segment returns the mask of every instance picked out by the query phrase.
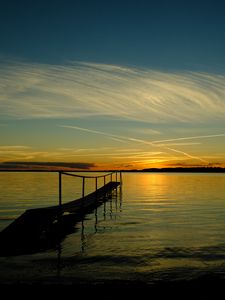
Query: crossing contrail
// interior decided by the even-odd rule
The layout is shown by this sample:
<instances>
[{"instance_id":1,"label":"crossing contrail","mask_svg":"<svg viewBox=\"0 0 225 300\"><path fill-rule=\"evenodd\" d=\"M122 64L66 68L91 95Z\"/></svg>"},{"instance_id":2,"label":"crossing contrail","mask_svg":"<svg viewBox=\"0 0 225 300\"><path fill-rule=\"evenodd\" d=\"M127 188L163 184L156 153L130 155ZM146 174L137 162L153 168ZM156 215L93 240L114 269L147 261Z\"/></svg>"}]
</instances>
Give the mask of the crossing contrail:
<instances>
[{"instance_id":1,"label":"crossing contrail","mask_svg":"<svg viewBox=\"0 0 225 300\"><path fill-rule=\"evenodd\" d=\"M170 139L160 140L154 141L151 143L156 144L161 143L174 141L185 140L199 139L212 138L225 136L225 133L220 133L222 134L205 135L193 136L189 137L185 137Z\"/></svg>"},{"instance_id":2,"label":"crossing contrail","mask_svg":"<svg viewBox=\"0 0 225 300\"><path fill-rule=\"evenodd\" d=\"M193 159L198 160L207 164L210 163L200 157L192 155L186 152L172 148L170 148L164 145L156 144L160 141L155 141L153 142L135 138L124 136L112 134L106 132L95 130L90 129L77 126L63 125L57 125L64 128L68 128L72 129L79 130L87 132L101 135L105 136L109 138L115 138L122 141L127 140L125 141L130 141L139 143L152 146L155 147L159 147L174 152L179 153L189 158ZM167 140L167 141L178 140L180 139L169 139L171 140ZM207 137L213 137L216 135L211 135ZM194 138L198 138L196 137L191 137ZM182 139L186 139L184 138L179 138ZM220 136L222 135L218 135L216 136ZM165 140L161 140L164 141L165 143Z\"/></svg>"}]
</instances>

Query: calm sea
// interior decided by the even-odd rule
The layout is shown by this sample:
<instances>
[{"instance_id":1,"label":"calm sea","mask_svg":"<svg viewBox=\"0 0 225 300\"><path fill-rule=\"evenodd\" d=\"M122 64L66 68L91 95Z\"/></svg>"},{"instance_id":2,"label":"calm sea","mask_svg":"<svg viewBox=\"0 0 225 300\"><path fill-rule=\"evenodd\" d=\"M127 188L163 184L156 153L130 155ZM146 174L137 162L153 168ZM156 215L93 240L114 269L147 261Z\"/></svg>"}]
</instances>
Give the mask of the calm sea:
<instances>
[{"instance_id":1,"label":"calm sea","mask_svg":"<svg viewBox=\"0 0 225 300\"><path fill-rule=\"evenodd\" d=\"M123 186L113 198L87 216L84 221L76 224L74 233L69 234L61 243L61 247L30 255L24 255L8 257L0 257L0 282L47 282L55 281L70 282L76 280L80 282L100 282L110 280L131 280L146 282L155 282L167 280L192 279L205 274L215 274L225 278L225 174L157 173L123 173ZM5 173L0 173L0 230L4 228L27 209L58 204L58 175L54 173ZM80 197L82 192L81 179L72 177L63 177L63 202L69 201ZM90 178L85 191L86 194L94 188L96 182Z\"/></svg>"}]
</instances>

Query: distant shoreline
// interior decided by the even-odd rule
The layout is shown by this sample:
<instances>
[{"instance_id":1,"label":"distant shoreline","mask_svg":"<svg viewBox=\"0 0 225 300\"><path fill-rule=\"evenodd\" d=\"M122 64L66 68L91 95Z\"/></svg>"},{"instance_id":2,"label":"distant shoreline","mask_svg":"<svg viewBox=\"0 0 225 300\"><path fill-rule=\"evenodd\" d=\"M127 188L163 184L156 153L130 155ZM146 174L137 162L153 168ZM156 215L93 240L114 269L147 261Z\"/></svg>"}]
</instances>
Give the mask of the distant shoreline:
<instances>
[{"instance_id":1,"label":"distant shoreline","mask_svg":"<svg viewBox=\"0 0 225 300\"><path fill-rule=\"evenodd\" d=\"M0 168L0 172L67 172L96 172L94 173L101 172L120 172L129 173L136 172L143 173L147 172L152 173L225 173L225 168L217 167L176 167L174 168L147 168L139 170L139 169L126 170L122 169L112 170L89 170L85 169L83 170L79 169L65 168L56 168L52 169L44 168L43 169L39 168L33 168L35 169L27 168Z\"/></svg>"},{"instance_id":2,"label":"distant shoreline","mask_svg":"<svg viewBox=\"0 0 225 300\"><path fill-rule=\"evenodd\" d=\"M184 167L178 167L174 168L149 168L141 170L141 172L176 172L195 173L195 172L200 173L225 173L225 168L213 167L194 167L190 168Z\"/></svg>"}]
</instances>

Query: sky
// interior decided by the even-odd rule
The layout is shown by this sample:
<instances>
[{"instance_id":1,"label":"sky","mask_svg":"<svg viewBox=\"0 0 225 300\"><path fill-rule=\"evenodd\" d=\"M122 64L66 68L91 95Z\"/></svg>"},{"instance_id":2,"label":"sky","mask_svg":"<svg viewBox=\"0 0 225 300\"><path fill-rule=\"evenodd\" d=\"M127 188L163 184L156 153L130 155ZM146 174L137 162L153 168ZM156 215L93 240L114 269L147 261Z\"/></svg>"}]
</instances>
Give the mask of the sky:
<instances>
[{"instance_id":1,"label":"sky","mask_svg":"<svg viewBox=\"0 0 225 300\"><path fill-rule=\"evenodd\" d=\"M191 1L143 1L72 0L0 1L0 168L17 168L70 167L82 170L135 169L158 167L179 167L208 166L225 167L225 2L221 0L203 1L199 0Z\"/></svg>"}]
</instances>

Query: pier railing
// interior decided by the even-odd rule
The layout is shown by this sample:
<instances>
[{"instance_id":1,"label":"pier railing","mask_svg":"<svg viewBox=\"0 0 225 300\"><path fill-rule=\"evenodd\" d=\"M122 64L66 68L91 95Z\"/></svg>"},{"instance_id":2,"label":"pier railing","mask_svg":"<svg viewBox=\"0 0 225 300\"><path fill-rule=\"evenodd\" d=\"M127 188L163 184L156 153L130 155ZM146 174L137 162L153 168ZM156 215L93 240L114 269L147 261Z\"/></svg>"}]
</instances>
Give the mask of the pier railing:
<instances>
[{"instance_id":1,"label":"pier railing","mask_svg":"<svg viewBox=\"0 0 225 300\"><path fill-rule=\"evenodd\" d=\"M51 244L55 245L64 237L73 230L76 223L84 218L86 214L91 212L99 206L105 203L108 199L112 199L114 191L117 198L117 188L120 187L120 194L121 196L122 173L117 171L112 172L95 176L87 175L74 174L75 171L66 172L58 170L50 171L51 172L58 172L59 185L59 203L56 205L40 208L28 209L1 231L0 238L1 246L0 251L0 255L12 255L26 253L33 253L48 248ZM62 203L62 176L77 177L82 178L82 197L68 202ZM92 178L95 182L94 191L85 195L85 184L88 178ZM103 185L99 186L99 178L103 178ZM27 171L22 170L18 172L31 172L31 170ZM38 172L49 172L45 170L42 171L38 170Z\"/></svg>"},{"instance_id":2,"label":"pier railing","mask_svg":"<svg viewBox=\"0 0 225 300\"><path fill-rule=\"evenodd\" d=\"M72 171L59 170L33 169L29 169L25 170L19 169L15 170L11 169L5 170L7 169L0 169L0 173L4 172L17 173L17 172L22 173L32 173L30 172L39 173L58 173L58 203L60 207L62 204L63 196L62 198L63 193L62 192L63 188L62 181L62 175L67 176L81 178L82 180L82 198L86 197L85 196L86 184L87 180L85 179L91 179L89 178L95 179L95 191L97 196L97 192L99 185L99 179L103 177L103 186L104 186L109 182L118 182L121 190L122 184L122 171L117 171L119 170L109 172L107 173L106 172L102 171L82 171L70 170ZM93 176L89 175L85 175L73 174L78 172L83 173L87 172L88 173L105 173L107 174L102 175L97 175Z\"/></svg>"},{"instance_id":3,"label":"pier railing","mask_svg":"<svg viewBox=\"0 0 225 300\"><path fill-rule=\"evenodd\" d=\"M62 204L62 175L75 177L82 178L82 198L86 197L85 196L85 189L86 179L90 178L95 179L95 191L97 196L98 184L98 180L99 178L103 178L103 185L104 187L107 183L107 179L109 178L109 182L113 182L113 180L120 183L120 187L121 189L122 181L122 172L120 171L115 171L102 175L91 176L89 175L80 175L63 171L58 171L59 179L59 206L63 205ZM114 179L113 177L114 174ZM119 176L118 174L119 172Z\"/></svg>"}]
</instances>

